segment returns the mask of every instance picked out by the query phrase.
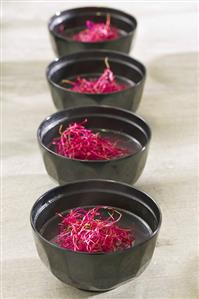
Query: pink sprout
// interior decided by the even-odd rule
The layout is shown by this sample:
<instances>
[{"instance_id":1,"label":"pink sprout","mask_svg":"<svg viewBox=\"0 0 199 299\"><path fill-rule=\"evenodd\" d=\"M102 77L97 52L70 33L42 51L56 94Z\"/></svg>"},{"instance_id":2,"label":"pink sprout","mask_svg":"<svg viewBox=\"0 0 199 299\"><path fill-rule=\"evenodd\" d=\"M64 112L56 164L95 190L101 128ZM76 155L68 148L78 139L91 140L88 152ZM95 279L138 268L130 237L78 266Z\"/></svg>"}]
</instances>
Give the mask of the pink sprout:
<instances>
[{"instance_id":1,"label":"pink sprout","mask_svg":"<svg viewBox=\"0 0 199 299\"><path fill-rule=\"evenodd\" d=\"M118 223L123 215L114 208L98 206L87 210L83 208L79 208L73 209L65 216L58 214L61 218L60 228L60 232L56 238L56 242L60 247L71 250L76 251L87 252L91 253L102 252L114 252L114 251L127 249L132 247L135 239L132 229L119 227ZM107 216L103 215L107 214Z\"/></svg>"},{"instance_id":2,"label":"pink sprout","mask_svg":"<svg viewBox=\"0 0 199 299\"><path fill-rule=\"evenodd\" d=\"M108 13L106 23L95 23L89 20L86 21L86 29L85 29L74 35L73 36L73 40L77 41L86 42L99 42L104 41L117 39L119 36L118 29L110 25L110 16Z\"/></svg>"},{"instance_id":3,"label":"pink sprout","mask_svg":"<svg viewBox=\"0 0 199 299\"><path fill-rule=\"evenodd\" d=\"M128 154L128 150L124 148L117 146L117 142L113 142L107 138L101 137L99 133L95 133L91 130L84 127L87 122L87 118L81 123L74 123L70 124L62 133L62 125L59 130L60 135L58 138L54 138L52 143L55 147L55 151L59 154L65 156L69 158L84 160L107 160L117 158L119 158Z\"/></svg>"},{"instance_id":4,"label":"pink sprout","mask_svg":"<svg viewBox=\"0 0 199 299\"><path fill-rule=\"evenodd\" d=\"M62 80L61 83L65 88L67 83L68 84L72 85L72 87L67 89L80 93L101 94L110 93L120 91L126 89L126 85L124 84L120 84L116 82L113 72L111 71L109 66L107 62L106 63L108 67L104 70L104 71L102 75L97 79L90 79L82 78L78 76L75 82L65 79Z\"/></svg>"}]
</instances>

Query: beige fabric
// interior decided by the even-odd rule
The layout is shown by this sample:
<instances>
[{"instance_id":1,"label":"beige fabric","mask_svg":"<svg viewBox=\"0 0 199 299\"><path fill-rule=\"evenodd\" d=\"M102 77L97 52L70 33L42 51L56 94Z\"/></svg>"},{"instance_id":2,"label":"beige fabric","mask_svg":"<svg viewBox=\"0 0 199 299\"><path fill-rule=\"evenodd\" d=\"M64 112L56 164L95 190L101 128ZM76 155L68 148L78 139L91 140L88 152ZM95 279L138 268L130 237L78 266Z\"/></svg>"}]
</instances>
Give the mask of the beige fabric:
<instances>
[{"instance_id":1,"label":"beige fabric","mask_svg":"<svg viewBox=\"0 0 199 299\"><path fill-rule=\"evenodd\" d=\"M144 94L138 113L148 121L154 132L146 168L136 187L149 193L161 206L163 213L162 227L154 257L150 265L140 278L110 292L100 294L84 292L65 285L52 276L39 260L34 245L29 222L29 212L32 205L39 195L56 185L46 174L42 161L36 139L36 129L43 118L55 111L45 79L45 68L54 56L50 44L46 26L48 18L57 10L76 6L92 4L106 5L107 1L49 1L37 2L3 1L3 62L2 66L3 76L3 108L2 112L3 126L3 193L2 213L3 229L3 253L2 257L3 273L3 298L10 299L76 299L81 298L104 299L197 299L197 293L197 201L198 192L196 179L197 165L197 98L196 61L197 39L196 33L197 19L197 6L193 3L158 3L123 1L108 1L108 5L124 9L137 17L139 24L133 55L148 66L148 77Z\"/></svg>"}]
</instances>

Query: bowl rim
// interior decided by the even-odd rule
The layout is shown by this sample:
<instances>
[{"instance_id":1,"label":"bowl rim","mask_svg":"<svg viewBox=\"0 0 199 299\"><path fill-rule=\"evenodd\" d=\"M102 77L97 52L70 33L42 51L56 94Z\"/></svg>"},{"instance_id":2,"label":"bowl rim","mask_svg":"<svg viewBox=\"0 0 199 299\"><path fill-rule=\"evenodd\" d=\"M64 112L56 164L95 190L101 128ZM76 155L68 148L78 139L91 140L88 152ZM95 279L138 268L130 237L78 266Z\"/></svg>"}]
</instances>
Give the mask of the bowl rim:
<instances>
[{"instance_id":1,"label":"bowl rim","mask_svg":"<svg viewBox=\"0 0 199 299\"><path fill-rule=\"evenodd\" d=\"M60 90L64 91L65 93L78 94L78 96L86 96L95 97L106 96L114 94L124 93L126 91L137 88L140 85L144 82L146 78L147 72L146 68L144 64L138 60L132 57L127 54L117 51L113 50L102 49L98 49L94 50L90 49L86 51L85 50L76 52L69 54L67 54L58 58L58 57L51 61L47 67L45 72L47 80L49 83ZM133 65L140 69L141 71L140 75L142 76L141 80L137 81L139 82L134 82L134 85L130 85L125 88L125 89L108 93L101 93L97 94L87 93L80 93L76 91L70 90L64 87L52 80L52 75L50 75L51 72L56 65L62 62L66 62L71 60L72 58L77 56L81 58L83 53L84 55L88 53L88 57L84 60L89 60L89 58L92 59L89 55L89 54L93 55L99 53L104 54L105 59L107 54L111 60L111 55L115 55L118 56L118 59L121 58L121 66L123 63L125 58L129 65ZM79 59L83 62L84 59ZM114 61L114 56L113 59Z\"/></svg>"},{"instance_id":2,"label":"bowl rim","mask_svg":"<svg viewBox=\"0 0 199 299\"><path fill-rule=\"evenodd\" d=\"M137 248L144 245L144 244L152 239L157 235L158 235L162 222L162 213L159 205L152 197L148 195L148 193L142 191L126 183L112 180L94 179L90 179L86 180L76 180L65 184L61 186L57 186L53 188L50 189L41 195L34 203L30 211L30 220L31 226L35 234L40 238L46 243L51 246L54 247L59 250L66 252L71 252L75 254L92 255L114 255L121 254L124 252L128 252ZM92 253L79 251L75 251L68 249L63 248L50 241L43 237L40 233L36 228L34 224L33 213L33 211L36 205L44 198L50 193L64 188L68 185L74 185L80 183L86 183L84 182L88 183L99 182L109 184L109 183L117 185L121 185L141 194L149 198L151 202L155 205L158 210L159 214L159 220L157 226L157 227L153 233L147 239L142 242L138 243L127 249L120 250L113 252L96 252Z\"/></svg>"},{"instance_id":3,"label":"bowl rim","mask_svg":"<svg viewBox=\"0 0 199 299\"><path fill-rule=\"evenodd\" d=\"M58 111L46 117L40 124L37 130L37 139L40 146L49 153L54 155L60 159L68 160L81 163L87 163L91 164L96 163L102 164L100 163L110 163L114 161L118 161L129 158L130 157L135 156L139 154L145 150L150 142L152 134L151 130L149 126L143 118L132 112L125 109L114 107L103 105L99 106L82 106L74 107ZM44 124L52 119L52 118L70 110L74 111L75 110L88 109L86 108L90 108L105 109L116 110L124 112L127 114L133 115L133 116L142 121L147 128L148 131L146 137L146 144L143 146L137 151L133 153L127 155L112 159L104 160L86 160L71 158L58 154L54 151L52 150L43 143L41 136L42 128ZM118 116L114 116L114 118L121 118ZM81 115L77 116L81 118ZM128 121L128 118L124 120ZM113 116L113 114L109 116ZM123 119L126 117L122 117ZM95 114L97 113L92 113Z\"/></svg>"},{"instance_id":4,"label":"bowl rim","mask_svg":"<svg viewBox=\"0 0 199 299\"><path fill-rule=\"evenodd\" d=\"M129 14L124 11L110 7L100 6L85 6L80 7L77 7L70 9L58 11L52 16L50 18L48 22L48 29L50 33L58 38L58 39L76 44L85 44L89 45L94 44L92 45L102 44L113 43L116 41L121 40L127 37L132 35L136 30L138 25L137 20L133 15ZM61 16L71 12L81 11L81 9L91 9L102 10L102 13L104 9L107 10L120 14L124 15L127 18L134 24L134 28L128 32L126 32L124 36L120 36L117 38L112 40L108 40L96 42L83 42L70 39L72 38L65 37L54 30L55 26L52 27L54 28L51 28L53 21L60 17ZM61 25L62 23L58 24Z\"/></svg>"}]
</instances>

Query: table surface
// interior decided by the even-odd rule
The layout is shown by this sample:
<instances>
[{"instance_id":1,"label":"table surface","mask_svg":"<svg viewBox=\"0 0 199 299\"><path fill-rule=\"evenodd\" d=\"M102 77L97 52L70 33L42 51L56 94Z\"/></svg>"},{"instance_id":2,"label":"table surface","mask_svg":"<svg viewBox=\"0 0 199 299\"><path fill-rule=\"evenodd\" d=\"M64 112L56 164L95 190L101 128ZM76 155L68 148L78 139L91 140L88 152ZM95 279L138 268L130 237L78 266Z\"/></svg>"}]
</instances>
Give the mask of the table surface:
<instances>
[{"instance_id":1,"label":"table surface","mask_svg":"<svg viewBox=\"0 0 199 299\"><path fill-rule=\"evenodd\" d=\"M74 299L81 298L104 299L113 298L128 299L167 299L197 299L197 280L198 276L197 259L198 240L197 227L198 210L197 201L198 196L197 169L197 74L196 70L197 58L197 5L193 3L171 3L151 2L111 1L114 7L122 9L136 16L139 23L135 46L131 54L147 66L148 74L145 90L138 114L145 118L151 126L153 135L146 167L143 174L135 186L151 195L159 204L163 213L163 222L154 256L147 270L137 279L109 292L103 293L84 292L61 283L44 267L37 255L33 240L29 219L29 213L32 205L41 194L56 185L46 174L36 140L36 131L39 124L45 117L55 111L45 79L45 68L54 57L49 40L47 29L47 20L54 12L75 6L92 5L106 5L107 1L52 1L45 2L29 1L3 1L2 37L3 55L2 72L3 76L2 83L2 112L3 130L2 134L3 156L3 165L2 182L3 187L2 216L3 228L2 233L3 243L2 266L3 298L30 299Z\"/></svg>"}]
</instances>

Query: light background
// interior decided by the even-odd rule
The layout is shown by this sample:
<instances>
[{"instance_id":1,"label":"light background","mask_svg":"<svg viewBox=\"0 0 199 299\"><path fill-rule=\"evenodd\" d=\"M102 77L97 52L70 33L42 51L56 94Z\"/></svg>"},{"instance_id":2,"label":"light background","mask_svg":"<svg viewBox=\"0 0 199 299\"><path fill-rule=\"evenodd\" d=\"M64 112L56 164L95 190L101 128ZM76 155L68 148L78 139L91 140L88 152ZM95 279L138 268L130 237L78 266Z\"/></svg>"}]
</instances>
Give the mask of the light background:
<instances>
[{"instance_id":1,"label":"light background","mask_svg":"<svg viewBox=\"0 0 199 299\"><path fill-rule=\"evenodd\" d=\"M198 242L197 219L198 215L197 150L198 131L197 122L197 60L197 2L184 2L110 1L23 1L3 1L2 6L2 75L2 118L3 130L2 134L3 166L2 181L3 189L2 216L3 228L2 232L3 244L2 264L3 274L2 278L3 286L2 298L11 299L77 299L82 298L103 299L116 298L127 299L197 299L197 281L198 271L197 264ZM49 40L47 29L47 21L56 11L84 5L106 5L125 10L135 16L138 21L138 30L134 48L131 55L140 60L147 66L148 76L142 101L137 113L146 119L151 126L153 135L147 164L143 174L135 186L151 195L160 204L163 214L163 221L158 243L152 262L144 273L137 279L107 293L91 293L78 290L63 284L51 275L38 258L34 245L29 220L29 212L35 200L44 192L56 185L46 174L36 140L36 131L39 124L45 117L55 111L45 79L45 68L54 57Z\"/></svg>"}]
</instances>

